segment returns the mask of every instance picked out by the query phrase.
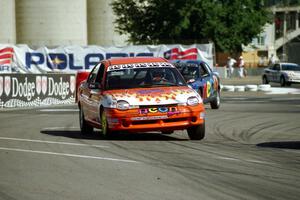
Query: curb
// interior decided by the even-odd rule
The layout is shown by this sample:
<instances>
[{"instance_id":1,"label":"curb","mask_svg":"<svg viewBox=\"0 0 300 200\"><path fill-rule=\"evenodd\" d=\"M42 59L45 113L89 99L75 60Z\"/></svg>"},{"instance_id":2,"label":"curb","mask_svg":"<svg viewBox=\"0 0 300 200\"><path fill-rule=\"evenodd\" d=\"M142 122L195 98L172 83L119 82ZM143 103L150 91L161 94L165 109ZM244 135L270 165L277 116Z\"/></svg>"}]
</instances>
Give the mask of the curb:
<instances>
[{"instance_id":1,"label":"curb","mask_svg":"<svg viewBox=\"0 0 300 200\"><path fill-rule=\"evenodd\" d=\"M263 92L267 92L271 91L271 85L269 84L260 84L258 85L222 85L220 86L221 90L221 91L234 92L243 92L247 91L252 92L262 91Z\"/></svg>"}]
</instances>

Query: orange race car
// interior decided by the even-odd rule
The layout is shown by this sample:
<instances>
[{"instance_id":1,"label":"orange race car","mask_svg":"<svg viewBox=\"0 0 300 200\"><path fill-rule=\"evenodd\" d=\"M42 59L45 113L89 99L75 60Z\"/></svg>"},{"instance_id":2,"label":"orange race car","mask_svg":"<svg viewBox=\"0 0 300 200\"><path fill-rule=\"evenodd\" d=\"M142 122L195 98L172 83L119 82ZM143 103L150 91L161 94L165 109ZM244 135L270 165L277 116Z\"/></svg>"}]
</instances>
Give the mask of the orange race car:
<instances>
[{"instance_id":1,"label":"orange race car","mask_svg":"<svg viewBox=\"0 0 300 200\"><path fill-rule=\"evenodd\" d=\"M112 133L125 131L134 132L160 131L163 133L169 134L176 130L187 129L190 139L199 140L204 138L205 134L205 109L200 95L188 86L180 73L173 65L163 58L154 58L152 57L137 58L126 58L103 60L94 67L91 72L82 72L78 74L78 80L87 77L87 79L78 84L77 96L77 100L80 111L80 127L82 133L92 132L94 128L100 128L105 136L111 135Z\"/></svg>"}]
</instances>

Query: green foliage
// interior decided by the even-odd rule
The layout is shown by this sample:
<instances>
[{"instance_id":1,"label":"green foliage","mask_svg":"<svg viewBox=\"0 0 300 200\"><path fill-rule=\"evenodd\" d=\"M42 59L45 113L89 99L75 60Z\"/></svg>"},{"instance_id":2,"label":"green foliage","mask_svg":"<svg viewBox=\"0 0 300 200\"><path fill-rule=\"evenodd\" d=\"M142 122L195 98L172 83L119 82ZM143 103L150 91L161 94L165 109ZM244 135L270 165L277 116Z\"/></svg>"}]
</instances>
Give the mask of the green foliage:
<instances>
[{"instance_id":1,"label":"green foliage","mask_svg":"<svg viewBox=\"0 0 300 200\"><path fill-rule=\"evenodd\" d=\"M116 24L116 30L122 34L129 34L129 42L136 44L172 44L176 43L187 44L209 42L214 42L216 46L217 50L229 52L241 52L242 44L246 45L250 43L254 37L260 33L269 18L269 14L262 4L261 0L166 0L114 0L112 4L113 11L117 15Z\"/></svg>"}]
</instances>

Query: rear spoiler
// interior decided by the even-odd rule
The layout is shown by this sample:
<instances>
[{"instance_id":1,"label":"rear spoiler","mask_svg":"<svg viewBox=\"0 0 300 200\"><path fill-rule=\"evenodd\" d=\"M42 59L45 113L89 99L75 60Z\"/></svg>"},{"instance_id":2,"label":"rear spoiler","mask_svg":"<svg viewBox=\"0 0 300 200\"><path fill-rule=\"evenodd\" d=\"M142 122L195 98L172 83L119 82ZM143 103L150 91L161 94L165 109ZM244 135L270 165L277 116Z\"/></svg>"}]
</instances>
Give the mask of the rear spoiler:
<instances>
[{"instance_id":1,"label":"rear spoiler","mask_svg":"<svg viewBox=\"0 0 300 200\"><path fill-rule=\"evenodd\" d=\"M88 71L79 71L78 73L77 71L76 78L76 84L75 101L77 104L78 100L78 95L77 95L80 84L84 81L87 80L88 77L90 72Z\"/></svg>"}]
</instances>

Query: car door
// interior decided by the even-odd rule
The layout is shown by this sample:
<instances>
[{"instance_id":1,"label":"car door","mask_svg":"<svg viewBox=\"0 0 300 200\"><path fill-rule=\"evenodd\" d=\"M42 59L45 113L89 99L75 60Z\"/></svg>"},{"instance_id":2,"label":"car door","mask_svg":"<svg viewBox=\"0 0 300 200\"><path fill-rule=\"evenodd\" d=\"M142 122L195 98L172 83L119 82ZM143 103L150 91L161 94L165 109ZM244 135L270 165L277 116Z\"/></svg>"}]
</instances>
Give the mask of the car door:
<instances>
[{"instance_id":1,"label":"car door","mask_svg":"<svg viewBox=\"0 0 300 200\"><path fill-rule=\"evenodd\" d=\"M203 88L203 96L204 102L208 102L206 101L213 96L214 92L214 81L212 76L212 72L210 68L206 63L202 62L201 64L200 62L200 76L201 76L204 87Z\"/></svg>"},{"instance_id":2,"label":"car door","mask_svg":"<svg viewBox=\"0 0 300 200\"><path fill-rule=\"evenodd\" d=\"M99 69L94 81L90 85L90 91L89 98L90 106L91 120L97 123L100 123L100 101L103 93L104 81L103 83L105 71L106 68L104 63L100 63Z\"/></svg>"},{"instance_id":3,"label":"car door","mask_svg":"<svg viewBox=\"0 0 300 200\"><path fill-rule=\"evenodd\" d=\"M92 121L94 115L93 110L91 98L91 94L94 86L95 85L95 81L100 67L101 63L99 63L93 68L88 77L86 82L83 84L85 84L81 94L80 102L84 113L85 119L89 121Z\"/></svg>"},{"instance_id":4,"label":"car door","mask_svg":"<svg viewBox=\"0 0 300 200\"><path fill-rule=\"evenodd\" d=\"M272 73L273 73L273 81L276 82L280 82L281 71L281 67L280 64L275 64L274 67L274 69Z\"/></svg>"},{"instance_id":5,"label":"car door","mask_svg":"<svg viewBox=\"0 0 300 200\"><path fill-rule=\"evenodd\" d=\"M274 65L271 66L265 69L264 73L267 78L267 80L272 82L273 80L273 74L274 68L273 70L274 66Z\"/></svg>"}]
</instances>

